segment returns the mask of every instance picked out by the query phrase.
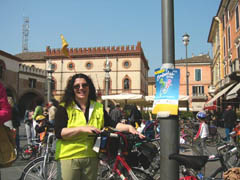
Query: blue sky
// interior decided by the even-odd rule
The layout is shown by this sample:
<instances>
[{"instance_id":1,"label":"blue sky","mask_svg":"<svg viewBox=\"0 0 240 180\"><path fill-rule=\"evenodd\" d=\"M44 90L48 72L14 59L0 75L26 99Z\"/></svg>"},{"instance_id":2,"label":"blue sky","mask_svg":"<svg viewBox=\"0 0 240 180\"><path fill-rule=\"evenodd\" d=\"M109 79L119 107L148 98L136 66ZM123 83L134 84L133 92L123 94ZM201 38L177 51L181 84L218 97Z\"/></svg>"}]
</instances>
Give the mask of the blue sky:
<instances>
[{"instance_id":1,"label":"blue sky","mask_svg":"<svg viewBox=\"0 0 240 180\"><path fill-rule=\"evenodd\" d=\"M47 46L54 48L61 48L61 43L60 34L63 34L70 47L75 48L90 47L107 46L136 45L138 41L141 41L144 52L150 67L149 76L153 76L154 70L162 65L162 49L161 0L66 0L38 0L1 0L0 13L0 41L0 49L14 55L22 52L22 31L23 17L28 15L30 22L30 29L28 45L29 51L45 51ZM190 36L190 41L188 47L188 56L210 53L211 56L211 45L207 41L212 19L216 14L221 0L174 0L175 34L175 59L185 58L185 48L182 42L182 36L187 32Z\"/></svg>"}]
</instances>

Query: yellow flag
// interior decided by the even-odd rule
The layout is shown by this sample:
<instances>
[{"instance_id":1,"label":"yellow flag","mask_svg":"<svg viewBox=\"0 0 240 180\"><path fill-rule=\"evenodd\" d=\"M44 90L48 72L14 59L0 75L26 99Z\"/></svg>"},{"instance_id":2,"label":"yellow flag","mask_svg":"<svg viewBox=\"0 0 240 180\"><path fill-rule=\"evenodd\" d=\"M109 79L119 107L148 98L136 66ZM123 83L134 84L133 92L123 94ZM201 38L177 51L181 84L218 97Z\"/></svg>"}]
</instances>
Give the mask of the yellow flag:
<instances>
[{"instance_id":1,"label":"yellow flag","mask_svg":"<svg viewBox=\"0 0 240 180\"><path fill-rule=\"evenodd\" d=\"M67 47L68 47L68 44L64 38L64 37L61 33L62 46L61 50L65 56L70 57Z\"/></svg>"}]
</instances>

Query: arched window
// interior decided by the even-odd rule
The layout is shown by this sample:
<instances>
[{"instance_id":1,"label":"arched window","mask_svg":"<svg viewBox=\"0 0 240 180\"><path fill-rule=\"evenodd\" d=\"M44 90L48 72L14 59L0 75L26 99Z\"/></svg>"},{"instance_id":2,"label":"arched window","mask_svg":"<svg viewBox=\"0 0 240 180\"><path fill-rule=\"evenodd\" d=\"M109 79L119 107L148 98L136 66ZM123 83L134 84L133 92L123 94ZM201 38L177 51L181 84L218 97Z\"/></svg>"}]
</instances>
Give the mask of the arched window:
<instances>
[{"instance_id":1,"label":"arched window","mask_svg":"<svg viewBox=\"0 0 240 180\"><path fill-rule=\"evenodd\" d=\"M126 78L124 80L124 90L128 90L130 88L129 85L129 80L130 79Z\"/></svg>"}]
</instances>

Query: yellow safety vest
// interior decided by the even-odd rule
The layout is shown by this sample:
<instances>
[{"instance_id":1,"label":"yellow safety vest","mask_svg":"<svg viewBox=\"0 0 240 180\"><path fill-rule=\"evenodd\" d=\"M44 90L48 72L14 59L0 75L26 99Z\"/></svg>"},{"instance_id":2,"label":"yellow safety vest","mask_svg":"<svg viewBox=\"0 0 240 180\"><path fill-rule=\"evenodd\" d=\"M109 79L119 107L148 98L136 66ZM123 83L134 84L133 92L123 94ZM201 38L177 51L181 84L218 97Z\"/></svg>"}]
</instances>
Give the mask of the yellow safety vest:
<instances>
[{"instance_id":1,"label":"yellow safety vest","mask_svg":"<svg viewBox=\"0 0 240 180\"><path fill-rule=\"evenodd\" d=\"M89 137L89 133L80 133L79 135L74 137L71 139L63 140L65 139L58 139L56 145L56 149L55 158L58 159L72 159L90 157L96 157L96 152L92 150L94 143L95 138L93 137ZM84 114L77 106L74 101L70 106L68 106L66 110L68 115L68 119L67 128L69 128L81 126L87 126L85 125L93 126L97 128L102 129L104 125L104 113L103 106L102 104L97 102L92 101L90 102L89 115L89 120L87 124ZM65 105L63 104L59 104L63 106Z\"/></svg>"}]
</instances>

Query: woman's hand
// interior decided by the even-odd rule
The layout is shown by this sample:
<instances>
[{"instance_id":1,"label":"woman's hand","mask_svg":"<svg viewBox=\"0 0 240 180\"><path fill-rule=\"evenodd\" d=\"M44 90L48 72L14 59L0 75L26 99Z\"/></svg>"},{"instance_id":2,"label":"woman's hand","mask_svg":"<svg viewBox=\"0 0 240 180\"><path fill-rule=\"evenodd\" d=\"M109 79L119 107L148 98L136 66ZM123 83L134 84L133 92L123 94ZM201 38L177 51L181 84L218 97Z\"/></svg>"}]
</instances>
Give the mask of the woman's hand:
<instances>
[{"instance_id":1,"label":"woman's hand","mask_svg":"<svg viewBox=\"0 0 240 180\"><path fill-rule=\"evenodd\" d=\"M133 134L139 135L140 140L141 139L145 138L145 136L137 131L133 126L129 125L130 127L129 126L129 131L132 135Z\"/></svg>"},{"instance_id":2,"label":"woman's hand","mask_svg":"<svg viewBox=\"0 0 240 180\"><path fill-rule=\"evenodd\" d=\"M142 139L145 138L145 136L137 131L134 127L128 124L126 124L118 123L116 127L117 130L122 131L128 132L132 134L136 134L140 136L138 137Z\"/></svg>"},{"instance_id":3,"label":"woman's hand","mask_svg":"<svg viewBox=\"0 0 240 180\"><path fill-rule=\"evenodd\" d=\"M80 132L90 133L93 134L93 133L97 134L101 133L101 129L100 131L98 128L91 126L80 126L79 129L80 127Z\"/></svg>"}]
</instances>

